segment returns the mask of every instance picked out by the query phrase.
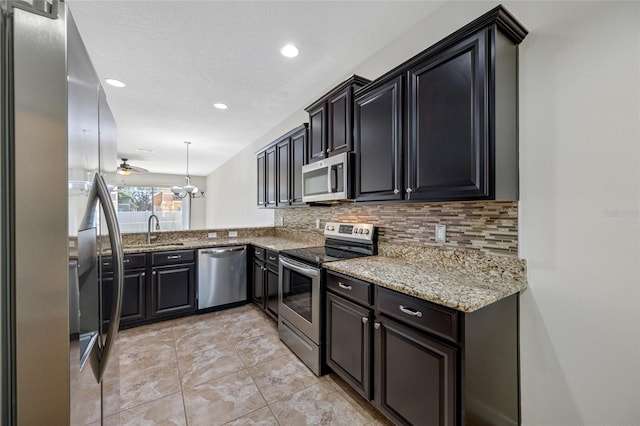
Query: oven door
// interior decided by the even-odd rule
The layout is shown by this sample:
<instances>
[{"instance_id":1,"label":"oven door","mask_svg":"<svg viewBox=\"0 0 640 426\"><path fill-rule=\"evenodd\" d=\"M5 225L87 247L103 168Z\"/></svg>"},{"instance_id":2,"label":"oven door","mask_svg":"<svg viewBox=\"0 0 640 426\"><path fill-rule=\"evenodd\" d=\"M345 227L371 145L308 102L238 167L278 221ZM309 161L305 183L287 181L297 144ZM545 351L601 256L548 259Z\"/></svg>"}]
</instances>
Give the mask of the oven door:
<instances>
[{"instance_id":1,"label":"oven door","mask_svg":"<svg viewBox=\"0 0 640 426\"><path fill-rule=\"evenodd\" d=\"M307 337L315 343L320 345L320 269L305 264L280 255L279 274L279 314Z\"/></svg>"}]
</instances>

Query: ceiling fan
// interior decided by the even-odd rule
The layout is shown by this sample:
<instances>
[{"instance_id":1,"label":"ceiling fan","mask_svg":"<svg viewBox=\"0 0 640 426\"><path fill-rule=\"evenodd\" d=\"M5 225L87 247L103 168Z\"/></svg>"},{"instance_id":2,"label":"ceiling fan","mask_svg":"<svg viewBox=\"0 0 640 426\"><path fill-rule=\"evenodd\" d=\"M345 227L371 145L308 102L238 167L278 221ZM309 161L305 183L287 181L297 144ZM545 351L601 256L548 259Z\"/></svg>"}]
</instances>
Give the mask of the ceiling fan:
<instances>
[{"instance_id":1,"label":"ceiling fan","mask_svg":"<svg viewBox=\"0 0 640 426\"><path fill-rule=\"evenodd\" d=\"M128 164L127 162L128 158L122 158L122 163L118 166L117 171L118 174L124 175L137 174L142 174L150 172L146 169Z\"/></svg>"}]
</instances>

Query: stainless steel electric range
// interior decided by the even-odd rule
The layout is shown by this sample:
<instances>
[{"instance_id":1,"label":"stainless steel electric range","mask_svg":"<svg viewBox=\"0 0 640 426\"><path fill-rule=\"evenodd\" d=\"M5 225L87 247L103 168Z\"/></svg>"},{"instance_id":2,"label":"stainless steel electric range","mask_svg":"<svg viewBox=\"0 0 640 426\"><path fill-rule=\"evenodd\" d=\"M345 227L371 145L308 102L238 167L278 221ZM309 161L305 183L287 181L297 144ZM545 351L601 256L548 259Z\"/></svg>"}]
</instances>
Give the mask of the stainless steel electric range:
<instances>
[{"instance_id":1,"label":"stainless steel electric range","mask_svg":"<svg viewBox=\"0 0 640 426\"><path fill-rule=\"evenodd\" d=\"M325 246L280 251L279 260L279 318L278 323L280 339L317 375L322 375L322 366L323 346L322 337L324 286L322 265L327 262L349 259L377 254L377 228L370 224L327 222L324 229Z\"/></svg>"}]
</instances>

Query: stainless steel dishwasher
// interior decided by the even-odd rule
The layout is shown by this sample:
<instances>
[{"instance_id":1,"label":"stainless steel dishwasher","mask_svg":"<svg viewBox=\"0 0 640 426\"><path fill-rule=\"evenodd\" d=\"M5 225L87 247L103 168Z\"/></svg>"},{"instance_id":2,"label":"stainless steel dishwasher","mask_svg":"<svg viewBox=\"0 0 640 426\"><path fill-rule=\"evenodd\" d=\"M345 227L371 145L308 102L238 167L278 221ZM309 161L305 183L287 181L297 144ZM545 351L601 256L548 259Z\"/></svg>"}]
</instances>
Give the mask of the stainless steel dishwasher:
<instances>
[{"instance_id":1,"label":"stainless steel dishwasher","mask_svg":"<svg viewBox=\"0 0 640 426\"><path fill-rule=\"evenodd\" d=\"M247 282L246 278L247 250L246 246L231 246L202 249L198 250L198 312L214 310L225 305L238 304L247 300Z\"/></svg>"}]
</instances>

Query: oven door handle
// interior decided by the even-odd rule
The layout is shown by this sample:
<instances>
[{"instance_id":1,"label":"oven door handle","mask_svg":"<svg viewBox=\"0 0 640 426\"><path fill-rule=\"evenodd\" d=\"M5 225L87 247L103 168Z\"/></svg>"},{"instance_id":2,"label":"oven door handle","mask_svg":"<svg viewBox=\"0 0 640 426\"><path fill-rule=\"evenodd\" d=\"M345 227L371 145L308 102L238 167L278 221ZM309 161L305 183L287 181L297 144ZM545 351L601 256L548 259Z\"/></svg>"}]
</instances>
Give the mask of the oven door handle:
<instances>
[{"instance_id":1,"label":"oven door handle","mask_svg":"<svg viewBox=\"0 0 640 426\"><path fill-rule=\"evenodd\" d=\"M308 266L296 261L281 257L280 257L279 261L282 266L290 269L300 273L306 276L315 277L319 277L319 271L315 268L308 267Z\"/></svg>"}]
</instances>

